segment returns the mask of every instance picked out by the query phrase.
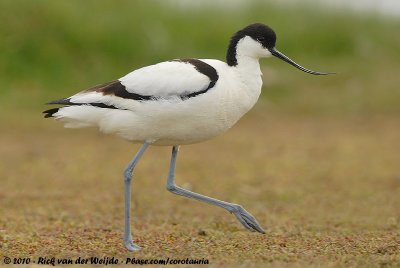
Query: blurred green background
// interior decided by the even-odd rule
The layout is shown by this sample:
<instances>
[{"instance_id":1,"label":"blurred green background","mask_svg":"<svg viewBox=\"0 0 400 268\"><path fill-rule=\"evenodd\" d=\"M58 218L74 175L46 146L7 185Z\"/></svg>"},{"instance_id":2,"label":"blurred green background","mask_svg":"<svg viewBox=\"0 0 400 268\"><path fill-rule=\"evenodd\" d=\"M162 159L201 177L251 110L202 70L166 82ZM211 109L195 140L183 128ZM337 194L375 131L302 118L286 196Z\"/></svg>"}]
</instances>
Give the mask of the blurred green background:
<instances>
[{"instance_id":1,"label":"blurred green background","mask_svg":"<svg viewBox=\"0 0 400 268\"><path fill-rule=\"evenodd\" d=\"M311 77L276 59L263 60L264 83L263 100L269 103L268 109L284 112L326 114L343 114L400 113L399 71L400 53L399 20L371 14L359 14L341 9L324 8L323 1L315 7L310 1L281 4L277 1L149 1L80 1L24 0L4 1L0 3L0 75L0 101L3 114L14 113L15 109L40 111L45 100L68 96L82 89L118 78L134 69L161 61L182 57L215 58L224 60L228 40L234 32L250 23L261 22L271 26L278 35L277 47L300 64L318 71L335 71L338 75L327 77Z\"/></svg>"}]
</instances>

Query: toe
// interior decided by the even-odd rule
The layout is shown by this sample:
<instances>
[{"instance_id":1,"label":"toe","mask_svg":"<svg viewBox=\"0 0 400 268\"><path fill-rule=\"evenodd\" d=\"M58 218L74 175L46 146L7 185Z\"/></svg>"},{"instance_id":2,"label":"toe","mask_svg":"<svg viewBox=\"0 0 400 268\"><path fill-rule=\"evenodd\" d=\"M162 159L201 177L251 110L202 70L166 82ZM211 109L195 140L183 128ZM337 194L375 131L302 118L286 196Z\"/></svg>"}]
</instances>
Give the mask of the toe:
<instances>
[{"instance_id":1,"label":"toe","mask_svg":"<svg viewBox=\"0 0 400 268\"><path fill-rule=\"evenodd\" d=\"M132 241L129 241L124 243L127 250L132 251L137 251L141 250L141 247L133 243Z\"/></svg>"},{"instance_id":2,"label":"toe","mask_svg":"<svg viewBox=\"0 0 400 268\"><path fill-rule=\"evenodd\" d=\"M234 214L236 217L240 222L240 224L241 222L243 226L252 231L254 231L252 227L245 221L240 213L236 213Z\"/></svg>"}]
</instances>

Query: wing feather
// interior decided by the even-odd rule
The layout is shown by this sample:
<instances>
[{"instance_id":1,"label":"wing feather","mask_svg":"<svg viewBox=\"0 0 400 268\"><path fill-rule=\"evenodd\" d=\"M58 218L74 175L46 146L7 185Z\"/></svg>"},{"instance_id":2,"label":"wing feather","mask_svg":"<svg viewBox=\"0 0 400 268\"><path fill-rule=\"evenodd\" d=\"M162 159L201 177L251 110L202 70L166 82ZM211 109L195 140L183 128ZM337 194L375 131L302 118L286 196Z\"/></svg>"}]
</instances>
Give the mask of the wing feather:
<instances>
[{"instance_id":1,"label":"wing feather","mask_svg":"<svg viewBox=\"0 0 400 268\"><path fill-rule=\"evenodd\" d=\"M158 99L179 98L183 100L197 96L206 92L215 85L219 77L216 69L206 62L196 59L184 59L164 62L138 69L117 80L113 81L93 87L76 94L71 97L50 102L48 104L59 104L68 106L75 105L92 105L100 108L121 109L128 109L134 105L133 101L148 101Z\"/></svg>"},{"instance_id":2,"label":"wing feather","mask_svg":"<svg viewBox=\"0 0 400 268\"><path fill-rule=\"evenodd\" d=\"M194 93L207 89L212 81L212 79L206 74L199 71L193 63L198 63L202 61L191 59L192 62L181 60L169 61L145 67L134 71L119 79L120 83L125 86L127 91L141 95L163 97L188 95ZM208 64L204 63L203 64L210 66Z\"/></svg>"}]
</instances>

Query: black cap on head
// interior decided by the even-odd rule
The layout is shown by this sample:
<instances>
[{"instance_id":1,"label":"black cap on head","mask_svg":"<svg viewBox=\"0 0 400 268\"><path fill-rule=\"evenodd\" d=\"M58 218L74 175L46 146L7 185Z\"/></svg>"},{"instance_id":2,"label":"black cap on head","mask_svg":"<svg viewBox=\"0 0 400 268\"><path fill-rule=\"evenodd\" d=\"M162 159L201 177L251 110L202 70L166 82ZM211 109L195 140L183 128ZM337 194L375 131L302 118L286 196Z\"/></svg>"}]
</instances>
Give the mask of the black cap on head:
<instances>
[{"instance_id":1,"label":"black cap on head","mask_svg":"<svg viewBox=\"0 0 400 268\"><path fill-rule=\"evenodd\" d=\"M237 45L240 40L246 36L248 36L258 42L274 56L278 58L307 73L317 75L321 75L334 74L332 73L318 72L307 69L298 64L280 52L275 48L276 40L276 35L274 31L269 27L261 23L254 23L246 27L234 34L229 45L227 55L227 62L229 66L235 66L238 64L236 56L236 51Z\"/></svg>"},{"instance_id":2,"label":"black cap on head","mask_svg":"<svg viewBox=\"0 0 400 268\"><path fill-rule=\"evenodd\" d=\"M239 41L246 36L248 36L257 41L261 43L264 48L269 49L275 47L276 39L276 35L274 31L269 27L261 23L256 23L249 25L234 34L231 39L228 49L227 58L227 63L231 66L237 65L236 52L236 47Z\"/></svg>"},{"instance_id":3,"label":"black cap on head","mask_svg":"<svg viewBox=\"0 0 400 268\"><path fill-rule=\"evenodd\" d=\"M259 42L266 48L271 48L275 47L276 39L276 35L274 31L269 27L263 24L259 23L255 23L248 26L236 33L237 34L233 37L240 36L241 39L241 37L248 36Z\"/></svg>"}]
</instances>

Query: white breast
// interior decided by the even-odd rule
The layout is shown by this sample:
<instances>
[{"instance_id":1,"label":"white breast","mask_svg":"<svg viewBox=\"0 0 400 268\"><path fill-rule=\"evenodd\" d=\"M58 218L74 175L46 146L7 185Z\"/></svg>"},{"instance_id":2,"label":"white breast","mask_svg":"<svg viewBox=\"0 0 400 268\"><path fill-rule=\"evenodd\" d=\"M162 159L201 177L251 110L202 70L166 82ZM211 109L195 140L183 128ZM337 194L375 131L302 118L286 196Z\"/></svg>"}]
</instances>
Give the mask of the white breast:
<instances>
[{"instance_id":1,"label":"white breast","mask_svg":"<svg viewBox=\"0 0 400 268\"><path fill-rule=\"evenodd\" d=\"M192 77L184 83L185 79L181 79L177 89L168 84L158 85L157 89L154 89L156 81L146 80L140 83L131 77L136 75L142 79L138 71L121 79L124 84L129 86L128 90L146 95L157 94L165 97L160 99L141 101L126 99L120 99L116 96L103 95L97 92L81 93L73 96L72 100L85 102L90 96L90 101L94 102L97 96L104 103L118 107L120 109L107 109L86 105L72 106L61 108L56 115L57 118L66 122L66 127L79 127L98 126L103 133L114 133L133 142L142 142L147 141L152 142L156 145L177 145L195 143L212 138L224 132L234 125L256 102L260 93L261 85L261 77L254 65L248 63L247 68L241 69L234 67L229 67L226 63L216 60L202 60L216 69L219 77L215 85L205 93L184 100L177 95L171 95L172 92L184 93L191 89L188 85L195 84L195 90L200 90L209 84L209 80L190 66L183 66ZM160 69L167 67L167 63L155 67L159 74L165 74ZM174 81L173 76L165 77L165 81Z\"/></svg>"}]
</instances>

